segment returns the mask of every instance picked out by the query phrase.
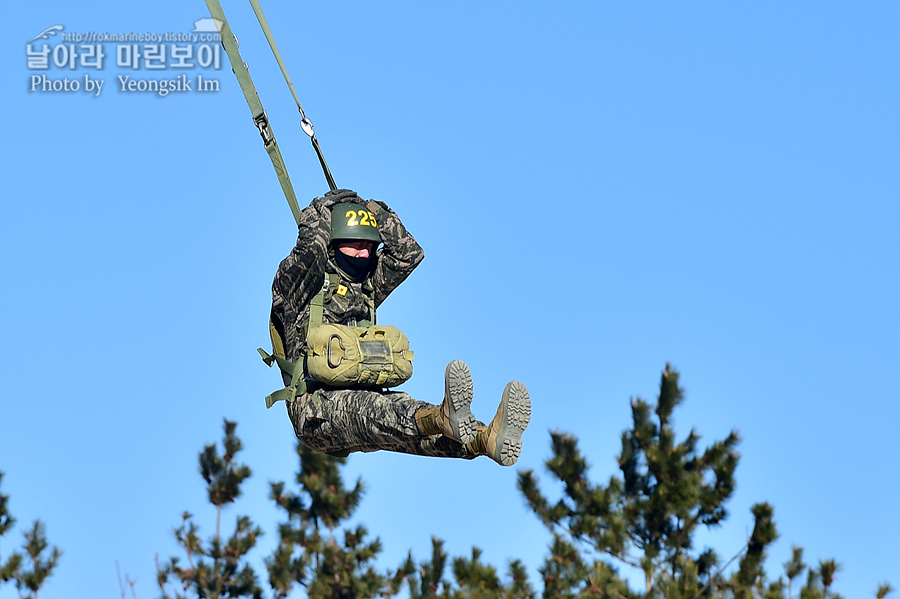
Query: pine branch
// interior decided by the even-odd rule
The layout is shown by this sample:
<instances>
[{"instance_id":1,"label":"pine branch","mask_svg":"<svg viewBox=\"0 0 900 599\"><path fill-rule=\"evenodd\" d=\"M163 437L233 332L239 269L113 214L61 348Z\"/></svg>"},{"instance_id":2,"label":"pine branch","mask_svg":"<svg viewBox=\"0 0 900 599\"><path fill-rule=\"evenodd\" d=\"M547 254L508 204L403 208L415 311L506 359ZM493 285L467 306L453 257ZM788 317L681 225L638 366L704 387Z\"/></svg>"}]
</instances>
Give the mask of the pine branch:
<instances>
[{"instance_id":1,"label":"pine branch","mask_svg":"<svg viewBox=\"0 0 900 599\"><path fill-rule=\"evenodd\" d=\"M117 577L120 588L121 594L122 599L125 599L125 588L121 576L119 564L118 560L115 561Z\"/></svg>"},{"instance_id":2,"label":"pine branch","mask_svg":"<svg viewBox=\"0 0 900 599\"><path fill-rule=\"evenodd\" d=\"M699 599L712 583L716 581L734 561L738 559L749 548L750 540L748 539L747 543L713 576L709 578L707 582L695 596L693 599Z\"/></svg>"},{"instance_id":3,"label":"pine branch","mask_svg":"<svg viewBox=\"0 0 900 599\"><path fill-rule=\"evenodd\" d=\"M118 560L115 561L116 566L117 578L119 583L121 594L122 599L125 599L126 593L125 585L123 583L122 579ZM128 574L126 572L125 579L125 584L129 585L133 599L136 599L136 595L135 586L137 579L131 580ZM158 555L157 557L157 569L158 567Z\"/></svg>"},{"instance_id":4,"label":"pine branch","mask_svg":"<svg viewBox=\"0 0 900 599\"><path fill-rule=\"evenodd\" d=\"M167 579L167 575L165 575L164 571L160 568L159 561L159 556L157 553L155 556L155 562L157 573L157 581L165 599L171 599L166 590L164 583Z\"/></svg>"},{"instance_id":5,"label":"pine branch","mask_svg":"<svg viewBox=\"0 0 900 599\"><path fill-rule=\"evenodd\" d=\"M38 593L57 565L62 554L58 547L53 546L48 557L43 554L49 547L44 530L44 524L39 520L35 520L32 530L24 532L25 542L22 546L30 559L31 565L31 570L26 570L20 567L14 575L17 587L20 591L24 588L34 593L34 599L38 599Z\"/></svg>"}]
</instances>

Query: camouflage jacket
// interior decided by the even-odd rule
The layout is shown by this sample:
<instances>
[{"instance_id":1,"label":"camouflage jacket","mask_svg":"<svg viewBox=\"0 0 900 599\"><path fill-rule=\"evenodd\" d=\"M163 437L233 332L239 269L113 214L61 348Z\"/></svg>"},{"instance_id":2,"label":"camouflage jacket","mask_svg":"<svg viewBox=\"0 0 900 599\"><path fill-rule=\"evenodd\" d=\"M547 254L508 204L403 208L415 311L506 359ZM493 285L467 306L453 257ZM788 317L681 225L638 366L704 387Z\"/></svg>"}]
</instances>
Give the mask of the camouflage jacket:
<instances>
[{"instance_id":1,"label":"camouflage jacket","mask_svg":"<svg viewBox=\"0 0 900 599\"><path fill-rule=\"evenodd\" d=\"M305 348L305 325L309 318L311 300L322 288L326 273L337 273L348 291L343 295L334 294L324 306L324 321L341 325L352 319L363 320L369 318L369 309L362 288L363 282L352 282L334 263L333 251L330 246L331 206L337 203L351 201L365 205L375 214L382 243L375 256L376 263L367 280L374 289L374 301L376 308L407 278L424 257L423 250L403 225L397 215L382 202L372 201L365 203L355 193L348 190L336 190L316 199L302 211L297 242L290 254L281 263L273 281L272 295L271 323L283 338L286 358L291 361L297 361Z\"/></svg>"}]
</instances>

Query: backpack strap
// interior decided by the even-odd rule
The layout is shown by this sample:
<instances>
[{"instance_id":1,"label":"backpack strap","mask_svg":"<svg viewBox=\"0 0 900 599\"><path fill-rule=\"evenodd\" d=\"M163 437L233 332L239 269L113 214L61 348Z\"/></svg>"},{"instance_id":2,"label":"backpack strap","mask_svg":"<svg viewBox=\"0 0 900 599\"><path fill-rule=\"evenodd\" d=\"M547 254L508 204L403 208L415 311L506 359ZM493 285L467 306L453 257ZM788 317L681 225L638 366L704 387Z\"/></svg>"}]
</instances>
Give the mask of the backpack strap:
<instances>
[{"instance_id":1,"label":"backpack strap","mask_svg":"<svg viewBox=\"0 0 900 599\"><path fill-rule=\"evenodd\" d=\"M362 289L367 304L369 308L370 321L367 326L373 326L377 324L376 315L376 310L374 300L374 287L371 281L371 276L363 282Z\"/></svg>"},{"instance_id":2,"label":"backpack strap","mask_svg":"<svg viewBox=\"0 0 900 599\"><path fill-rule=\"evenodd\" d=\"M278 401L282 400L291 401L298 395L306 393L309 387L306 382L306 374L305 361L302 356L297 362L291 362L286 359L283 342L274 325L270 322L270 334L273 345L273 355L269 354L261 348L257 349L265 363L270 367L277 363L284 376L292 381L284 388L274 392L266 397L266 405L269 409ZM340 282L340 276L335 273L326 273L322 287L310 302L310 314L306 324L307 332L316 327L321 326L324 322L324 305L330 301ZM363 326L374 326L376 322L376 311L374 301L374 287L369 278L362 284L362 291L369 309L371 322L359 322Z\"/></svg>"},{"instance_id":3,"label":"backpack strap","mask_svg":"<svg viewBox=\"0 0 900 599\"><path fill-rule=\"evenodd\" d=\"M294 363L287 360L276 355L270 355L261 348L257 348L264 362L271 367L276 362L282 372L290 377L291 383L284 388L272 393L265 398L266 407L270 408L279 400L291 401L296 397L307 392L307 387L305 379L305 371L303 360Z\"/></svg>"},{"instance_id":4,"label":"backpack strap","mask_svg":"<svg viewBox=\"0 0 900 599\"><path fill-rule=\"evenodd\" d=\"M324 322L324 306L331 298L340 281L339 275L335 273L326 273L324 278L323 285L319 292L313 298L310 303L310 315L307 324L307 331L318 326L321 326Z\"/></svg>"},{"instance_id":5,"label":"backpack strap","mask_svg":"<svg viewBox=\"0 0 900 599\"><path fill-rule=\"evenodd\" d=\"M308 386L305 381L306 371L303 357L296 362L287 361L282 338L270 320L270 334L273 345L273 355L269 354L261 348L257 349L265 363L270 367L277 363L279 368L286 379L292 382L284 388L274 392L266 397L266 408L271 408L276 402L281 400L292 401L296 396L307 392ZM310 315L306 325L308 330L324 323L324 305L329 301L339 281L339 275L326 272L322 287L310 302Z\"/></svg>"}]
</instances>

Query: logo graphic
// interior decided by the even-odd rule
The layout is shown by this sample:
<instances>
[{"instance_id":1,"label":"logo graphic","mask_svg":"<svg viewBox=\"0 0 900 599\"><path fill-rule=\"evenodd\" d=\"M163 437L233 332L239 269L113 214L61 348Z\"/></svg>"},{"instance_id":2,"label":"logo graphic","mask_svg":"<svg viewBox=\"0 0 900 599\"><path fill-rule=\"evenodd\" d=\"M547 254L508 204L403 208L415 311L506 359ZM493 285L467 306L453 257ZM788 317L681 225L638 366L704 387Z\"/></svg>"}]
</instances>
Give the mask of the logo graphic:
<instances>
[{"instance_id":1,"label":"logo graphic","mask_svg":"<svg viewBox=\"0 0 900 599\"><path fill-rule=\"evenodd\" d=\"M204 18L194 22L194 28L191 32L218 32L221 30L222 22L212 18Z\"/></svg>"},{"instance_id":2,"label":"logo graphic","mask_svg":"<svg viewBox=\"0 0 900 599\"><path fill-rule=\"evenodd\" d=\"M65 26L59 25L55 25L46 29L41 33L30 40L26 43L30 43L36 40L41 39L49 39L49 37L57 35L57 32L63 30Z\"/></svg>"}]
</instances>

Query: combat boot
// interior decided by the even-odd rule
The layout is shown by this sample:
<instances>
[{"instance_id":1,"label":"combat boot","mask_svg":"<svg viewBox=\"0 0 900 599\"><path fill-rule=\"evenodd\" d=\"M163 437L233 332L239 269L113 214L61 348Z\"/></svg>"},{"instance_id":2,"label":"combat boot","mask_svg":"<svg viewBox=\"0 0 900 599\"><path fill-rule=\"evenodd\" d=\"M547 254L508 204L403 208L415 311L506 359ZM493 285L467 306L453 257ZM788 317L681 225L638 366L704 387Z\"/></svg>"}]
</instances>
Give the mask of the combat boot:
<instances>
[{"instance_id":1,"label":"combat boot","mask_svg":"<svg viewBox=\"0 0 900 599\"><path fill-rule=\"evenodd\" d=\"M487 455L500 465L509 466L515 464L521 453L522 442L521 437L530 420L531 406L529 395L525 385L517 380L506 385L496 413L489 425L478 427L474 441L467 445L467 450L476 455Z\"/></svg>"},{"instance_id":2,"label":"combat boot","mask_svg":"<svg viewBox=\"0 0 900 599\"><path fill-rule=\"evenodd\" d=\"M437 406L429 406L419 409L414 416L421 432L426 435L442 435L463 444L474 442L477 423L470 409L473 398L473 386L469 369L463 361L456 360L448 364L445 371L445 395L442 403Z\"/></svg>"}]
</instances>

